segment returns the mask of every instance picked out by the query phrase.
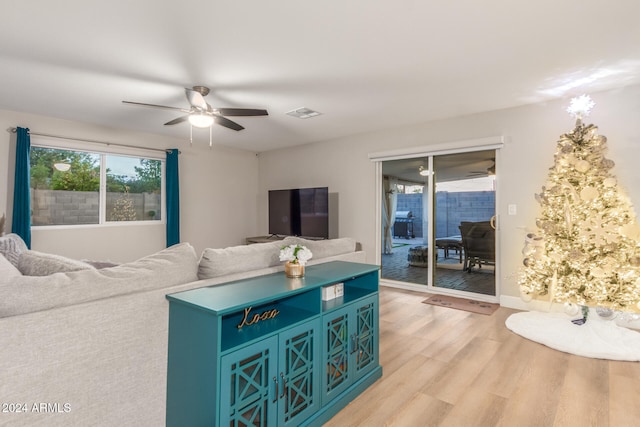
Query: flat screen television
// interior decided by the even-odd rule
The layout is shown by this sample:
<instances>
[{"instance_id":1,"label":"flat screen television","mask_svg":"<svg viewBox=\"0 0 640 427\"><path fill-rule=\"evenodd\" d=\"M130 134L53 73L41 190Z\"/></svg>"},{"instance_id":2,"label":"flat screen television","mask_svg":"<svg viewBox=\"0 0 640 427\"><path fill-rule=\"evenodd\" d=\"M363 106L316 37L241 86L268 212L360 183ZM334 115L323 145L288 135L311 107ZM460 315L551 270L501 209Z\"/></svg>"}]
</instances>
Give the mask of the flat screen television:
<instances>
[{"instance_id":1,"label":"flat screen television","mask_svg":"<svg viewBox=\"0 0 640 427\"><path fill-rule=\"evenodd\" d=\"M328 187L312 188L277 190L270 190L268 199L269 213L269 234L321 238L329 238L328 207Z\"/></svg>"}]
</instances>

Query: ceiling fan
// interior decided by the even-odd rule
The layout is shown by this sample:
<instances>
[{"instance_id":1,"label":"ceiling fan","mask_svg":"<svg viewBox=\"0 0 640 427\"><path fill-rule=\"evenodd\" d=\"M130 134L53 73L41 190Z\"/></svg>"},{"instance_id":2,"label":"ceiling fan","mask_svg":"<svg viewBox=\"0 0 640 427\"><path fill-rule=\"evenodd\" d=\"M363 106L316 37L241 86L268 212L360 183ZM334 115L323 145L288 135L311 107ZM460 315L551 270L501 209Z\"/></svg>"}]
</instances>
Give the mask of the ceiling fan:
<instances>
[{"instance_id":1,"label":"ceiling fan","mask_svg":"<svg viewBox=\"0 0 640 427\"><path fill-rule=\"evenodd\" d=\"M495 159L491 159L487 161L478 162L480 164L484 163L486 166L487 162L490 162L489 166L486 169L482 170L474 170L470 171L467 175L467 177L481 177L495 175L496 166L495 165Z\"/></svg>"},{"instance_id":2,"label":"ceiling fan","mask_svg":"<svg viewBox=\"0 0 640 427\"><path fill-rule=\"evenodd\" d=\"M225 117L226 116L264 116L268 115L267 110L262 109L240 108L214 108L203 99L210 91L209 87L201 86L194 86L190 89L185 87L186 96L191 108L184 108L145 103L126 101L121 101L126 104L179 111L187 114L183 116L176 118L163 125L173 125L188 121L192 126L210 129L210 147L211 145L211 127L214 122L227 128L237 131L244 129L241 125Z\"/></svg>"}]
</instances>

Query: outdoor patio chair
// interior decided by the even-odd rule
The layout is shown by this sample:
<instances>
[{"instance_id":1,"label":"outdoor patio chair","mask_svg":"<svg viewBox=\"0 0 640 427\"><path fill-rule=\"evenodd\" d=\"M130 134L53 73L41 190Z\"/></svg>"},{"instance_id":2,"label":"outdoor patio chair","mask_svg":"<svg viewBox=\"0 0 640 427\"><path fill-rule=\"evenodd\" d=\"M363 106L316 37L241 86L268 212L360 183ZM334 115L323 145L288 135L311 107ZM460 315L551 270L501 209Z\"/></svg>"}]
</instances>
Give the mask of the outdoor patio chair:
<instances>
[{"instance_id":1,"label":"outdoor patio chair","mask_svg":"<svg viewBox=\"0 0 640 427\"><path fill-rule=\"evenodd\" d=\"M470 222L462 221L459 227L461 232L464 255L463 270L470 272L472 268L477 264L480 269L482 264L489 265L495 265L495 231L489 221L475 222Z\"/></svg>"}]
</instances>

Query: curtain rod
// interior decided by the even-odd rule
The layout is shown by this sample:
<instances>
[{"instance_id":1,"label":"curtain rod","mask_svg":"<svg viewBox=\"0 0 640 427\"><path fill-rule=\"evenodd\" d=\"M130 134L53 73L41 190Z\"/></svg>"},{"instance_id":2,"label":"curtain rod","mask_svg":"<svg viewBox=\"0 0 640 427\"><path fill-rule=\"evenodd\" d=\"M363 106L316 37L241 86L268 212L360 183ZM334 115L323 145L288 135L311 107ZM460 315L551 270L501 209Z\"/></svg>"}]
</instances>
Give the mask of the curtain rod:
<instances>
[{"instance_id":1,"label":"curtain rod","mask_svg":"<svg viewBox=\"0 0 640 427\"><path fill-rule=\"evenodd\" d=\"M29 130L30 135L47 137L59 139L63 139L75 141L101 144L109 146L115 146L132 148L171 153L173 149L162 149L131 145L109 142L94 140L70 137L41 133L34 132ZM6 130L11 133L17 133L17 127L11 127ZM182 154L180 150L178 150L178 154Z\"/></svg>"}]
</instances>

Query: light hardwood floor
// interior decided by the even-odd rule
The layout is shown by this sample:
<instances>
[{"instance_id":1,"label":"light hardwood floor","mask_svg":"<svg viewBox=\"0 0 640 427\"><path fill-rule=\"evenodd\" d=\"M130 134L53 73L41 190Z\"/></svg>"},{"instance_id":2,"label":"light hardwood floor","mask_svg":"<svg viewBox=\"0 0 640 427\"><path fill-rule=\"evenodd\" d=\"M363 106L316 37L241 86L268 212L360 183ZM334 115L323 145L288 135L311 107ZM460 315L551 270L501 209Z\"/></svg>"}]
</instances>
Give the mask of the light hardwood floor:
<instances>
[{"instance_id":1,"label":"light hardwood floor","mask_svg":"<svg viewBox=\"0 0 640 427\"><path fill-rule=\"evenodd\" d=\"M560 352L523 338L509 331L504 325L505 320L514 310L501 308L490 317L421 303L426 294L383 287L380 294L380 357L384 376L324 425L329 427L362 426L490 426L625 427L640 426L640 363L609 361L585 358Z\"/></svg>"}]
</instances>

